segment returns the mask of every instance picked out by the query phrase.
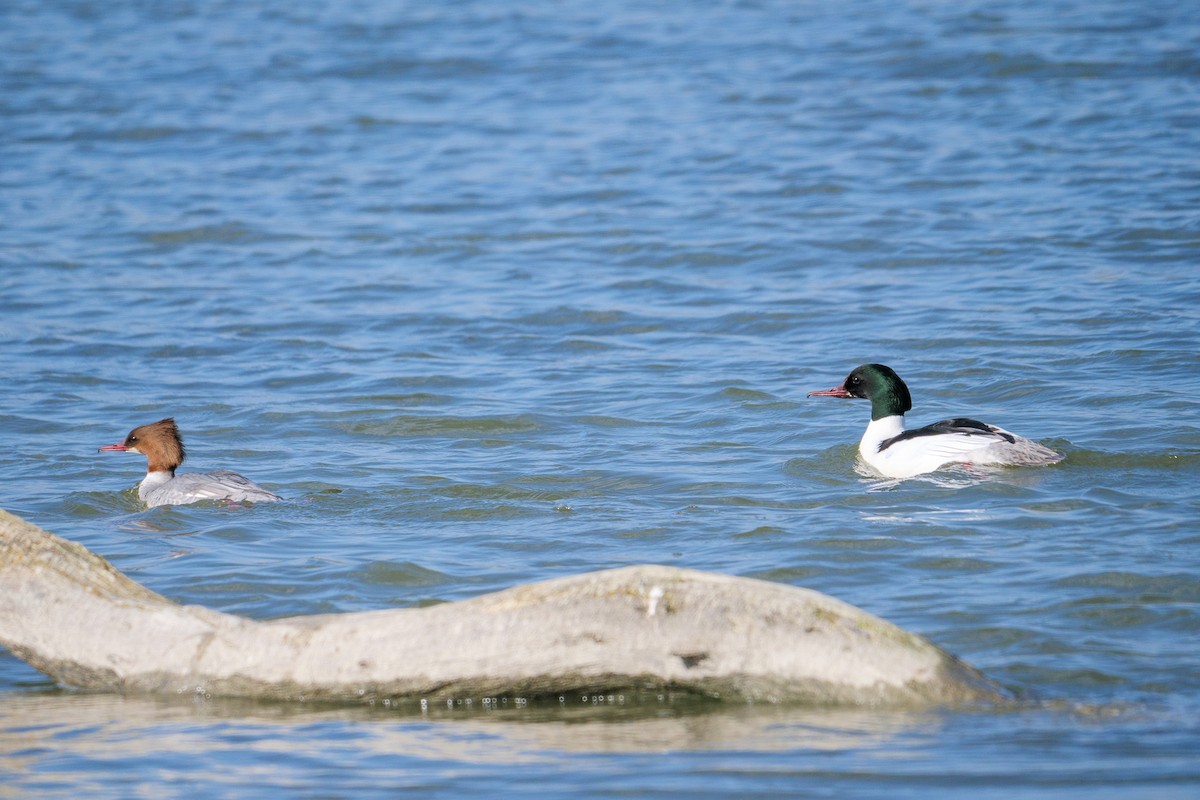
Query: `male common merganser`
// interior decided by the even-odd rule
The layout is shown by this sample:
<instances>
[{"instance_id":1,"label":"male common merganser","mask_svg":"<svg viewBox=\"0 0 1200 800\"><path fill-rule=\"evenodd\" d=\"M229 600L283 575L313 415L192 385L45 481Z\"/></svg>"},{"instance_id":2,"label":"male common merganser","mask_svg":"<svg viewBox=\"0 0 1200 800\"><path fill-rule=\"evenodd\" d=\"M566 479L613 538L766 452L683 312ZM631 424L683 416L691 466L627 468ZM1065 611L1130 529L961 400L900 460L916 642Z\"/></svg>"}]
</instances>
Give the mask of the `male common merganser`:
<instances>
[{"instance_id":1,"label":"male common merganser","mask_svg":"<svg viewBox=\"0 0 1200 800\"><path fill-rule=\"evenodd\" d=\"M147 475L140 483L138 491L140 499L150 507L187 504L205 500L217 500L261 502L281 501L281 497L264 489L237 473L227 470L218 470L207 473L187 473L176 476L174 472L187 456L173 417L156 422L134 428L121 443L100 447L98 451L117 451L144 454L148 460Z\"/></svg>"},{"instance_id":2,"label":"male common merganser","mask_svg":"<svg viewBox=\"0 0 1200 800\"><path fill-rule=\"evenodd\" d=\"M911 396L905 382L890 368L881 364L865 364L854 369L840 386L828 390L810 392L808 396L870 399L872 406L872 418L859 444L859 454L868 465L886 477L905 478L933 471L945 465L954 463L992 465L1030 466L1053 464L1064 457L1038 443L995 426L967 418L953 418L912 430L905 430L903 415L912 408Z\"/></svg>"}]
</instances>

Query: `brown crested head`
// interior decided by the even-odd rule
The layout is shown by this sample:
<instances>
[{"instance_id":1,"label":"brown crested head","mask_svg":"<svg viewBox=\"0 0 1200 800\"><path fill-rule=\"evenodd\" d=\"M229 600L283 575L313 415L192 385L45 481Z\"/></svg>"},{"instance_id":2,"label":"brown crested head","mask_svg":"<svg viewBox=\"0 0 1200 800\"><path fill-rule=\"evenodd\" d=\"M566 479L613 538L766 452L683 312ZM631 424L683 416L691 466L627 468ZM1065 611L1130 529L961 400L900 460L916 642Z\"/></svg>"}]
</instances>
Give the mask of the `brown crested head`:
<instances>
[{"instance_id":1,"label":"brown crested head","mask_svg":"<svg viewBox=\"0 0 1200 800\"><path fill-rule=\"evenodd\" d=\"M173 418L166 418L159 421L134 428L122 443L125 450L139 452L148 458L148 471L167 471L173 474L175 470L185 459L186 453L179 431Z\"/></svg>"}]
</instances>

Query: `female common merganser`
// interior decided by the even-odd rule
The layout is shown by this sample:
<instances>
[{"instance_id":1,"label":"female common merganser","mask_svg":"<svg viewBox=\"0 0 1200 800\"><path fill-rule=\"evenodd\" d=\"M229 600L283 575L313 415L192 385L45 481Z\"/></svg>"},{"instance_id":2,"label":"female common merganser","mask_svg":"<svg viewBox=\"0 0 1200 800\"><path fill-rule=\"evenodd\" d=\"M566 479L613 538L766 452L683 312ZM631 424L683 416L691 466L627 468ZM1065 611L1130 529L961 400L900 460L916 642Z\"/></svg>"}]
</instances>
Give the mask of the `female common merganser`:
<instances>
[{"instance_id":1,"label":"female common merganser","mask_svg":"<svg viewBox=\"0 0 1200 800\"><path fill-rule=\"evenodd\" d=\"M1063 456L1034 441L1018 436L998 427L967 418L948 419L917 429L905 430L903 414L912 408L911 396L903 380L890 368L881 364L865 364L854 369L840 386L828 390L810 392L808 396L870 399L872 406L872 418L859 444L859 454L868 465L886 477L905 478L929 472L951 463L1024 466L1045 465L1060 461Z\"/></svg>"},{"instance_id":2,"label":"female common merganser","mask_svg":"<svg viewBox=\"0 0 1200 800\"><path fill-rule=\"evenodd\" d=\"M140 499L150 507L187 504L205 500L217 500L262 502L281 501L281 497L266 490L237 473L227 470L219 470L207 473L188 473L176 476L175 471L186 457L184 446L173 418L166 418L157 422L137 427L130 432L123 442L102 447L98 451L117 451L144 454L148 460L147 474L140 484L138 491Z\"/></svg>"}]
</instances>

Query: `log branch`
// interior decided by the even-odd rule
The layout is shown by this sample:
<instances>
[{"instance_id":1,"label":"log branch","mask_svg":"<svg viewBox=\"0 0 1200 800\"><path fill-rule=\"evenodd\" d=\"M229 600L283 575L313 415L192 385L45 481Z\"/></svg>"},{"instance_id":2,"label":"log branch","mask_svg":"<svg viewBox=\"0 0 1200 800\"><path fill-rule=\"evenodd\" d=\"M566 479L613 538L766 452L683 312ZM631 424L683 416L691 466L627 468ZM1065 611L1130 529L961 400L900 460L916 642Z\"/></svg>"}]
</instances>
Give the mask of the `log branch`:
<instances>
[{"instance_id":1,"label":"log branch","mask_svg":"<svg viewBox=\"0 0 1200 800\"><path fill-rule=\"evenodd\" d=\"M659 566L634 566L554 579L442 605L259 621L172 602L129 579L100 556L0 510L0 644L65 687L132 694L198 692L213 696L335 701L408 700L503 696L536 697L621 690L680 691L729 700L901 706L948 705L1005 702L1010 695L977 671L922 638L852 606L814 591L751 579Z\"/></svg>"}]
</instances>

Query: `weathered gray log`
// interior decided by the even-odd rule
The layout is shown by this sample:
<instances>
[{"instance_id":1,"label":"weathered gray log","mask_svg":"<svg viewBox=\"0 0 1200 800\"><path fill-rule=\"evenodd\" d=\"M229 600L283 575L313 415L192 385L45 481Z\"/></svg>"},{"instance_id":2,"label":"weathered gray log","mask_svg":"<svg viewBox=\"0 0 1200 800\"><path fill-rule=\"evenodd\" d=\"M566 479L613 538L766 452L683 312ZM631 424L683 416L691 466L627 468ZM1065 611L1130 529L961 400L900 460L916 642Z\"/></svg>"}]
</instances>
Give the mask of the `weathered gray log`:
<instances>
[{"instance_id":1,"label":"weathered gray log","mask_svg":"<svg viewBox=\"0 0 1200 800\"><path fill-rule=\"evenodd\" d=\"M557 579L436 606L255 621L194 606L180 606L129 579L101 557L0 510L0 644L63 686L126 693L200 692L212 696L351 701L515 696L528 698L621 690L683 691L727 699L805 702L826 704L951 705L1007 700L1004 690L930 642L845 603L813 591L762 581L659 566L634 566Z\"/></svg>"}]
</instances>

